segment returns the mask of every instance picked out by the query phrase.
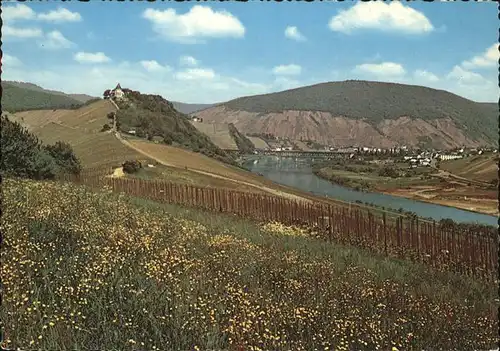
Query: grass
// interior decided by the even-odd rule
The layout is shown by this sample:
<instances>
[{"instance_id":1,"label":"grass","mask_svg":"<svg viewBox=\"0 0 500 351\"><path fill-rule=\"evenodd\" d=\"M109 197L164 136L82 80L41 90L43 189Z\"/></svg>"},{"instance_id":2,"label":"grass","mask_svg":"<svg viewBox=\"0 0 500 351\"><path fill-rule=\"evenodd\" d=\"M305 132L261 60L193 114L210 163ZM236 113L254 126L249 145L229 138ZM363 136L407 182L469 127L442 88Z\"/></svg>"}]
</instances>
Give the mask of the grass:
<instances>
[{"instance_id":1,"label":"grass","mask_svg":"<svg viewBox=\"0 0 500 351\"><path fill-rule=\"evenodd\" d=\"M198 349L293 350L331 350L422 349L489 349L496 342L495 287L463 277L430 271L418 264L381 258L356 249L323 242L304 229L285 227L276 223L259 224L224 215L213 214L121 196L107 192L94 193L74 185L6 179L4 183L4 209L2 225L5 241L1 258L4 293L0 313L5 329L5 346L34 349L93 349L194 350Z\"/></svg>"},{"instance_id":2,"label":"grass","mask_svg":"<svg viewBox=\"0 0 500 351\"><path fill-rule=\"evenodd\" d=\"M424 186L439 185L439 179L423 179L420 177L429 175L432 171L428 168L421 167L421 168L412 169L410 176L402 176L396 177L382 176L378 174L383 166L375 166L367 164L352 164L346 165L318 166L314 173L325 179L340 183L351 188L357 188L361 189L382 191L400 188L406 188L414 186ZM404 164L395 164L390 166L398 172L408 172L408 165Z\"/></svg>"},{"instance_id":3,"label":"grass","mask_svg":"<svg viewBox=\"0 0 500 351\"><path fill-rule=\"evenodd\" d=\"M175 167L192 169L214 174L229 178L238 181L242 181L252 183L258 185L262 185L272 182L267 182L261 177L250 172L218 161L206 156L186 150L166 145L152 143L135 139L130 139L131 143L145 152Z\"/></svg>"},{"instance_id":4,"label":"grass","mask_svg":"<svg viewBox=\"0 0 500 351\"><path fill-rule=\"evenodd\" d=\"M228 124L213 123L193 122L193 124L196 128L198 130L208 136L215 145L222 149L229 150L239 150L234 139L231 135L229 131Z\"/></svg>"},{"instance_id":5,"label":"grass","mask_svg":"<svg viewBox=\"0 0 500 351\"><path fill-rule=\"evenodd\" d=\"M24 125L45 143L52 144L58 141L68 142L73 148L83 167L88 168L117 165L128 159L143 158L142 155L124 145L111 134L100 132L103 124L108 123L107 113L114 111L114 106L107 100L100 101L76 110L66 110L46 111L40 110L20 112L15 114L13 120L17 121Z\"/></svg>"},{"instance_id":6,"label":"grass","mask_svg":"<svg viewBox=\"0 0 500 351\"><path fill-rule=\"evenodd\" d=\"M148 167L143 168L137 173L126 176L131 177L148 180L159 180L159 179L178 184L198 185L203 184L204 186L217 188L230 189L240 191L247 191L249 192L266 194L267 193L253 187L230 181L194 172L184 169L159 165L159 164L152 168Z\"/></svg>"},{"instance_id":7,"label":"grass","mask_svg":"<svg viewBox=\"0 0 500 351\"><path fill-rule=\"evenodd\" d=\"M247 136L248 139L254 144L255 148L260 149L267 149L269 146L262 138L258 137Z\"/></svg>"},{"instance_id":8,"label":"grass","mask_svg":"<svg viewBox=\"0 0 500 351\"><path fill-rule=\"evenodd\" d=\"M107 113L115 111L114 106L108 100L101 100L75 110L60 109L56 110L36 110L20 112L14 115L16 121L24 124L27 128L36 132L42 131L44 136L55 137L57 133L50 133L50 129L42 129L52 122L71 128L78 128L81 132L90 133L98 133L104 124L110 121L107 117Z\"/></svg>"},{"instance_id":9,"label":"grass","mask_svg":"<svg viewBox=\"0 0 500 351\"><path fill-rule=\"evenodd\" d=\"M488 155L479 155L460 159L441 162L441 169L462 177L474 180L480 180L478 181L488 182L498 178L498 154L492 154Z\"/></svg>"},{"instance_id":10,"label":"grass","mask_svg":"<svg viewBox=\"0 0 500 351\"><path fill-rule=\"evenodd\" d=\"M51 124L36 134L45 142L49 142L53 140L57 140L66 141L71 144L75 153L85 168L93 168L108 165L119 165L129 159L145 158L141 154L131 149L124 145L111 134L107 133L83 133L78 129L73 129L59 125Z\"/></svg>"},{"instance_id":11,"label":"grass","mask_svg":"<svg viewBox=\"0 0 500 351\"><path fill-rule=\"evenodd\" d=\"M18 111L34 109L50 109L50 110L58 108L76 108L82 105L82 102L72 97L51 93L44 91L38 91L21 87L15 84L7 82L2 82L2 109L13 113Z\"/></svg>"}]
</instances>

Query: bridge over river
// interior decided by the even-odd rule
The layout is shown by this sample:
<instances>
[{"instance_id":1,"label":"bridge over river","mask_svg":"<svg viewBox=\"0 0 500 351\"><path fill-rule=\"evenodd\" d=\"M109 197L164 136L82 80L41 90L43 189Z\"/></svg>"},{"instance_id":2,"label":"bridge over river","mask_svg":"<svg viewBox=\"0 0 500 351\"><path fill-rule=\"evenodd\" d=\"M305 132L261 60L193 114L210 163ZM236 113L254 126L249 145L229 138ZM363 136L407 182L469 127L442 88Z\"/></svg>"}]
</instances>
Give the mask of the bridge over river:
<instances>
[{"instance_id":1,"label":"bridge over river","mask_svg":"<svg viewBox=\"0 0 500 351\"><path fill-rule=\"evenodd\" d=\"M352 152L324 151L319 150L311 151L299 151L301 150L281 151L264 150L258 151L255 155L260 156L271 156L284 157L317 158L327 158L344 157L348 157ZM233 154L240 154L240 152L236 150L224 150L227 152Z\"/></svg>"}]
</instances>

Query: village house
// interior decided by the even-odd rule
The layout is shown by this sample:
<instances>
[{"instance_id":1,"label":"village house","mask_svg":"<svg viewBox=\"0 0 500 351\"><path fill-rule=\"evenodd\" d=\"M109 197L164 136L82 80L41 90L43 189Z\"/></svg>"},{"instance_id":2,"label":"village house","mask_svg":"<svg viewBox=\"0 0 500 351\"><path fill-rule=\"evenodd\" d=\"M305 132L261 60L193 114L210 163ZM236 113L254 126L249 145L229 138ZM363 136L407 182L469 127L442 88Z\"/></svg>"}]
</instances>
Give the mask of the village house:
<instances>
[{"instance_id":1,"label":"village house","mask_svg":"<svg viewBox=\"0 0 500 351\"><path fill-rule=\"evenodd\" d=\"M449 160L460 159L464 157L461 155L448 154L444 155L440 155L440 160Z\"/></svg>"}]
</instances>

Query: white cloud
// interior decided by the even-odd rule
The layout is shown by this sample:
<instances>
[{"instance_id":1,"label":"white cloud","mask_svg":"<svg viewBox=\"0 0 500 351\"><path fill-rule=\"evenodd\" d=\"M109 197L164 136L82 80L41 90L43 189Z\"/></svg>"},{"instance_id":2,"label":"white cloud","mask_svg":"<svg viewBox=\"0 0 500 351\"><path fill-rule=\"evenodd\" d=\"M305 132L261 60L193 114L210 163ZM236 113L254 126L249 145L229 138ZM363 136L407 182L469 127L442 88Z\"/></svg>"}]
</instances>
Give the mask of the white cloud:
<instances>
[{"instance_id":1,"label":"white cloud","mask_svg":"<svg viewBox=\"0 0 500 351\"><path fill-rule=\"evenodd\" d=\"M452 79L457 81L461 84L473 85L476 84L481 84L487 81L482 75L477 73L466 70L461 67L457 65L458 66L454 66L447 76L448 79Z\"/></svg>"},{"instance_id":2,"label":"white cloud","mask_svg":"<svg viewBox=\"0 0 500 351\"><path fill-rule=\"evenodd\" d=\"M163 66L156 61L154 60L142 60L144 61L140 61L140 63L146 71L151 72L160 72L169 71L172 69L168 66Z\"/></svg>"},{"instance_id":3,"label":"white cloud","mask_svg":"<svg viewBox=\"0 0 500 351\"><path fill-rule=\"evenodd\" d=\"M58 49L69 48L73 47L75 44L66 38L64 36L61 32L55 30L48 33L47 34L45 40L44 40L40 43L43 48L48 49L54 50Z\"/></svg>"},{"instance_id":4,"label":"white cloud","mask_svg":"<svg viewBox=\"0 0 500 351\"><path fill-rule=\"evenodd\" d=\"M245 28L238 18L225 10L215 11L206 6L195 5L186 14L177 14L175 9L171 9L163 10L147 9L143 12L143 17L152 23L153 30L163 37L167 39L185 43L194 43L203 42L199 39L206 38L216 38L227 37L240 38L244 36Z\"/></svg>"},{"instance_id":5,"label":"white cloud","mask_svg":"<svg viewBox=\"0 0 500 351\"><path fill-rule=\"evenodd\" d=\"M187 71L175 72L171 70L166 70L161 73L145 70L141 62L117 62L111 65L102 66L88 65L81 65L75 62L70 61L60 65L37 65L11 66L2 73L3 80L28 81L48 89L63 91L69 93L84 93L96 96L100 96L105 89L113 88L119 81L122 86L150 94L158 94L169 100L191 103L210 103L227 101L238 97L262 94L318 83L333 79L323 76L297 80L293 77L280 76L270 80L257 80L256 76L265 77L268 70L263 68L258 75L244 68L240 69L238 73L247 72L244 77L253 77L249 78L222 75L212 70L213 79L193 79L183 80L181 85L176 74ZM413 74L397 78L380 78L381 81L390 81L411 84L422 84L438 89L443 89L476 101L497 101L500 91L496 82L490 81L474 85L468 85L453 79L442 79L438 82L420 83ZM341 70L335 80L352 79L352 75L349 71Z\"/></svg>"},{"instance_id":6,"label":"white cloud","mask_svg":"<svg viewBox=\"0 0 500 351\"><path fill-rule=\"evenodd\" d=\"M414 77L418 80L420 80L430 82L435 82L439 81L439 77L438 77L434 74L428 71L424 70L416 70L414 73Z\"/></svg>"},{"instance_id":7,"label":"white cloud","mask_svg":"<svg viewBox=\"0 0 500 351\"><path fill-rule=\"evenodd\" d=\"M39 20L58 23L67 22L78 22L82 20L81 15L77 12L72 12L65 8L59 8L56 10L50 11L46 13L41 13L36 16Z\"/></svg>"},{"instance_id":8,"label":"white cloud","mask_svg":"<svg viewBox=\"0 0 500 351\"><path fill-rule=\"evenodd\" d=\"M23 4L18 4L15 6L5 6L2 10L2 18L4 22L11 22L23 20L38 20L57 23L66 22L77 22L82 20L81 16L78 12L74 12L67 10L69 9L61 8L44 13L40 13L38 14L32 9L28 6Z\"/></svg>"},{"instance_id":9,"label":"white cloud","mask_svg":"<svg viewBox=\"0 0 500 351\"><path fill-rule=\"evenodd\" d=\"M211 69L196 68L192 68L184 71L178 72L175 77L179 80L210 80L216 77L215 72Z\"/></svg>"},{"instance_id":10,"label":"white cloud","mask_svg":"<svg viewBox=\"0 0 500 351\"><path fill-rule=\"evenodd\" d=\"M18 67L22 65L22 61L16 57L7 54L3 54L2 57L2 65L5 66L14 67Z\"/></svg>"},{"instance_id":11,"label":"white cloud","mask_svg":"<svg viewBox=\"0 0 500 351\"><path fill-rule=\"evenodd\" d=\"M305 41L306 39L304 35L300 32L296 26L290 26L286 27L284 34L287 38L298 41Z\"/></svg>"},{"instance_id":12,"label":"white cloud","mask_svg":"<svg viewBox=\"0 0 500 351\"><path fill-rule=\"evenodd\" d=\"M110 58L106 56L103 52L92 53L80 52L79 52L74 55L74 60L80 63L104 63L109 62L112 60Z\"/></svg>"},{"instance_id":13,"label":"white cloud","mask_svg":"<svg viewBox=\"0 0 500 351\"><path fill-rule=\"evenodd\" d=\"M25 39L38 38L43 36L42 30L38 28L30 28L22 27L24 28L13 27L9 25L3 25L2 31L3 39Z\"/></svg>"},{"instance_id":14,"label":"white cloud","mask_svg":"<svg viewBox=\"0 0 500 351\"><path fill-rule=\"evenodd\" d=\"M181 65L186 66L197 66L199 62L194 57L190 56L181 56L179 60Z\"/></svg>"},{"instance_id":15,"label":"white cloud","mask_svg":"<svg viewBox=\"0 0 500 351\"><path fill-rule=\"evenodd\" d=\"M104 90L114 87L118 81L122 86L149 94L158 94L169 100L191 103L210 103L227 101L237 97L266 93L272 89L272 84L264 84L260 82L253 82L231 76L226 76L218 74L212 70L198 71L183 71L179 72L167 71L161 74L144 70L141 62L117 62L112 65L101 66L83 65L70 61L62 65L45 66L33 65L16 68L11 68L7 71L2 73L2 78L6 80L28 81L48 89L63 91L67 93L84 93L96 96L100 96ZM186 79L185 75L190 74L189 78L204 77L214 77L210 79L193 79L183 80L181 85L176 73L185 73L180 77Z\"/></svg>"},{"instance_id":16,"label":"white cloud","mask_svg":"<svg viewBox=\"0 0 500 351\"><path fill-rule=\"evenodd\" d=\"M21 20L27 20L35 18L36 14L31 8L26 5L22 4L18 4L15 6L2 6L2 13L1 17L4 22L10 21Z\"/></svg>"},{"instance_id":17,"label":"white cloud","mask_svg":"<svg viewBox=\"0 0 500 351\"><path fill-rule=\"evenodd\" d=\"M375 29L389 31L398 31L410 34L418 34L430 32L434 30L434 28L430 21L423 13L416 10L397 1L393 1L389 3L378 1L372 1L368 2L359 2L347 10L340 10L336 16L332 17L329 23L329 28L333 31L348 33L358 29Z\"/></svg>"},{"instance_id":18,"label":"white cloud","mask_svg":"<svg viewBox=\"0 0 500 351\"><path fill-rule=\"evenodd\" d=\"M377 64L369 64L367 63L356 66L354 70L355 73L366 73L377 76L382 77L401 77L406 73L404 68L401 64L392 62L385 62Z\"/></svg>"},{"instance_id":19,"label":"white cloud","mask_svg":"<svg viewBox=\"0 0 500 351\"><path fill-rule=\"evenodd\" d=\"M469 60L462 62L462 66L469 69L479 68L492 67L497 66L500 55L499 48L499 44L493 44L481 54L476 56Z\"/></svg>"},{"instance_id":20,"label":"white cloud","mask_svg":"<svg viewBox=\"0 0 500 351\"><path fill-rule=\"evenodd\" d=\"M273 68L273 73L276 75L298 75L300 74L302 70L301 66L294 64L291 64L287 65L280 65Z\"/></svg>"}]
</instances>

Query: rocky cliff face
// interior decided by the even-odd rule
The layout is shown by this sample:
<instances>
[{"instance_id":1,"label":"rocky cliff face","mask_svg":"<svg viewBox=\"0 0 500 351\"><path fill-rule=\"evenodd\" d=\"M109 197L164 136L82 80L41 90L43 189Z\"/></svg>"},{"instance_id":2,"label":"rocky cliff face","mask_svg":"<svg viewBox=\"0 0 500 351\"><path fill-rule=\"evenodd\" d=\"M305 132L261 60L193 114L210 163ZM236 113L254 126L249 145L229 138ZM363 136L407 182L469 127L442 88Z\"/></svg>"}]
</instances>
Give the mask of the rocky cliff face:
<instances>
[{"instance_id":1,"label":"rocky cliff face","mask_svg":"<svg viewBox=\"0 0 500 351\"><path fill-rule=\"evenodd\" d=\"M475 140L467 136L465 132L449 118L443 118L427 120L402 116L396 119L386 119L374 124L361 117L356 119L333 115L329 112L285 110L281 112L261 113L234 110L222 105L197 112L196 115L203 118L205 122L232 123L243 133L268 133L293 140L312 140L327 145L338 146L359 145L377 147L391 147L402 144L410 146L428 144L438 148L452 148L462 146L469 146L473 147L483 144L489 144L484 139Z\"/></svg>"},{"instance_id":2,"label":"rocky cliff face","mask_svg":"<svg viewBox=\"0 0 500 351\"><path fill-rule=\"evenodd\" d=\"M446 91L420 86L368 81L344 81L323 83L274 93L238 98L200 111L195 114L208 122L214 121L234 124L242 133L267 133L295 140L306 139L325 144L343 146L356 144L360 145L384 147L400 144L415 146L432 146L440 148L451 148L459 146L498 145L498 108L493 104L477 103Z\"/></svg>"}]
</instances>

